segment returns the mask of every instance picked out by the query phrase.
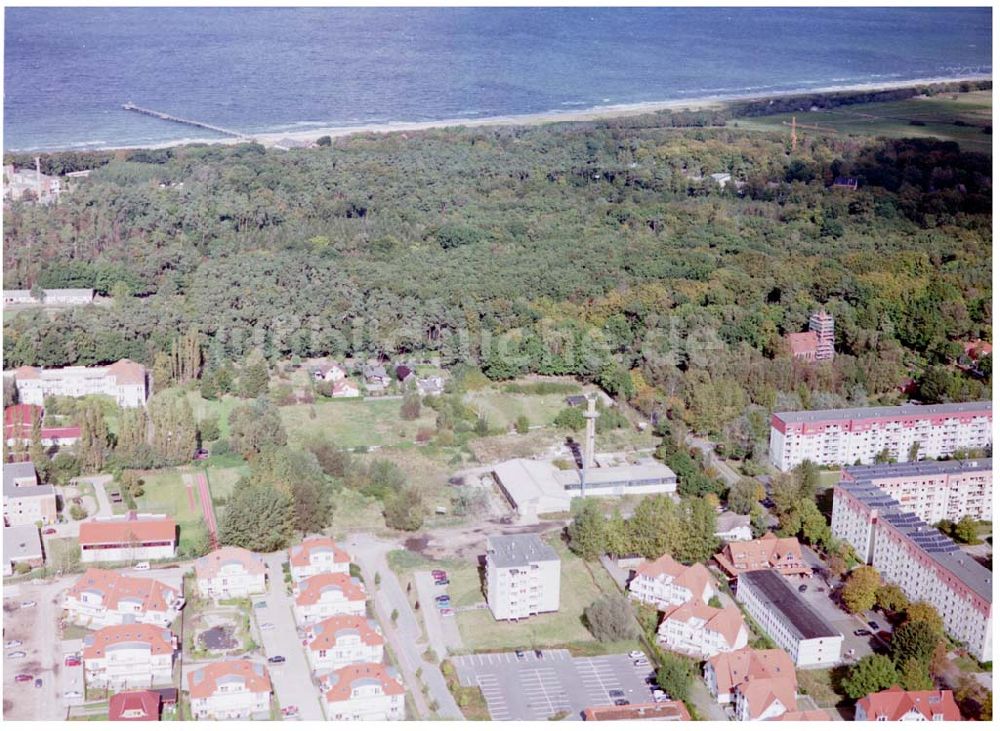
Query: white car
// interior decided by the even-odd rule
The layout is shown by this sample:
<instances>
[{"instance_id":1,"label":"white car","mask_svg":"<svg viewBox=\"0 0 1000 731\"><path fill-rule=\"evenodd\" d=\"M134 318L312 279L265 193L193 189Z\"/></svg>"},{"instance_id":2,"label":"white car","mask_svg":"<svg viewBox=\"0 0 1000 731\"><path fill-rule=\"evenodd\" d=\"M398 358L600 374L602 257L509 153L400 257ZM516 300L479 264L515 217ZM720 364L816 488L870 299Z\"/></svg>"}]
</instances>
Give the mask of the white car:
<instances>
[{"instance_id":1,"label":"white car","mask_svg":"<svg viewBox=\"0 0 1000 731\"><path fill-rule=\"evenodd\" d=\"M646 658L645 652L640 651L636 650L628 653L629 658L634 660L638 659L642 659Z\"/></svg>"},{"instance_id":2,"label":"white car","mask_svg":"<svg viewBox=\"0 0 1000 731\"><path fill-rule=\"evenodd\" d=\"M138 571L143 571L150 570L150 566L149 562L138 562L132 569Z\"/></svg>"},{"instance_id":3,"label":"white car","mask_svg":"<svg viewBox=\"0 0 1000 731\"><path fill-rule=\"evenodd\" d=\"M30 601L24 601L20 603L20 607L23 608L28 608L36 606L36 602L32 600L28 600Z\"/></svg>"},{"instance_id":4,"label":"white car","mask_svg":"<svg viewBox=\"0 0 1000 731\"><path fill-rule=\"evenodd\" d=\"M71 690L64 693L62 697L69 699L75 699L82 698L82 692L78 691Z\"/></svg>"},{"instance_id":5,"label":"white car","mask_svg":"<svg viewBox=\"0 0 1000 731\"><path fill-rule=\"evenodd\" d=\"M261 630L265 630L266 631L275 629L275 625L272 623L265 623L261 625Z\"/></svg>"}]
</instances>

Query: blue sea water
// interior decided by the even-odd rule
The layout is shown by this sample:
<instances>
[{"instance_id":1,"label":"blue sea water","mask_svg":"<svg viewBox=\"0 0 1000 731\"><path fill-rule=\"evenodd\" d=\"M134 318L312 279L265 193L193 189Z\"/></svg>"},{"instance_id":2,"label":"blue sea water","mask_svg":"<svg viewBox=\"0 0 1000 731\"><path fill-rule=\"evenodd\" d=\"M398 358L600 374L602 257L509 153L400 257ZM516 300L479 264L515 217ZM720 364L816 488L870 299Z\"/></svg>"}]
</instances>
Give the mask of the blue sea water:
<instances>
[{"instance_id":1,"label":"blue sea water","mask_svg":"<svg viewBox=\"0 0 1000 731\"><path fill-rule=\"evenodd\" d=\"M253 133L314 127L498 116L700 97L758 94L809 88L991 73L991 8L699 8L606 9L594 8L440 8L422 9L360 8L7 8L5 13L4 150L59 149L148 144L211 134L121 110L124 101Z\"/></svg>"}]
</instances>

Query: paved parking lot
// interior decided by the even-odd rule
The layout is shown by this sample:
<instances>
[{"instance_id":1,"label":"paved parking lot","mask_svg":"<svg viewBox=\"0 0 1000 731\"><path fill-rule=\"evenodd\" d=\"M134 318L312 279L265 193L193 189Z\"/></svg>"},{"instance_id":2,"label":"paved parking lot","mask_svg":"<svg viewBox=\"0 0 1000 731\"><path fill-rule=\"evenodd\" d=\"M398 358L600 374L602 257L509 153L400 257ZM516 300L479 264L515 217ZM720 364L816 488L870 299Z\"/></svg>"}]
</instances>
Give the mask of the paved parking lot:
<instances>
[{"instance_id":1,"label":"paved parking lot","mask_svg":"<svg viewBox=\"0 0 1000 731\"><path fill-rule=\"evenodd\" d=\"M414 575L428 640L438 657L442 659L448 656L451 650L462 647L463 643L454 614L444 617L435 603L435 597L444 594L449 595L449 586L436 586L430 571L417 571Z\"/></svg>"},{"instance_id":2,"label":"paved parking lot","mask_svg":"<svg viewBox=\"0 0 1000 731\"><path fill-rule=\"evenodd\" d=\"M843 610L835 600L830 597L832 590L823 579L815 575L805 579L792 579L793 586L807 585L807 590L799 594L809 605L843 635L842 658L845 662L854 662L874 651L879 641L872 636L855 636L853 631L861 629L870 629L859 619Z\"/></svg>"},{"instance_id":3,"label":"paved parking lot","mask_svg":"<svg viewBox=\"0 0 1000 731\"><path fill-rule=\"evenodd\" d=\"M579 719L585 707L597 705L607 705L613 702L610 691L621 691L624 698L633 703L649 702L653 698L644 678L653 670L649 665L637 667L627 655L613 655L573 658L567 650L544 650L540 658L532 651L526 651L523 658L518 658L516 653L502 653L470 655L453 658L460 682L467 686L479 686L483 692L492 720L545 720L564 711L572 719Z\"/></svg>"}]
</instances>

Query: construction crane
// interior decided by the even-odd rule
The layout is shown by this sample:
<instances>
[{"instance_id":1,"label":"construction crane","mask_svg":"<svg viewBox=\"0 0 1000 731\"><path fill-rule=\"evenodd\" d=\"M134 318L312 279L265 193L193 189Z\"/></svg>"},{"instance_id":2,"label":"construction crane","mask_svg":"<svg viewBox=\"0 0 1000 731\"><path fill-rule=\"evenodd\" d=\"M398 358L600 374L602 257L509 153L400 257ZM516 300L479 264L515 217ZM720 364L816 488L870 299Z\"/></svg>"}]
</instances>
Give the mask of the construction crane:
<instances>
[{"instance_id":1,"label":"construction crane","mask_svg":"<svg viewBox=\"0 0 1000 731\"><path fill-rule=\"evenodd\" d=\"M838 130L831 128L818 125L801 124L797 124L795 115L793 116L791 123L783 121L782 124L791 127L791 141L792 151L796 152L798 140L797 130L800 128L820 132L837 134Z\"/></svg>"}]
</instances>

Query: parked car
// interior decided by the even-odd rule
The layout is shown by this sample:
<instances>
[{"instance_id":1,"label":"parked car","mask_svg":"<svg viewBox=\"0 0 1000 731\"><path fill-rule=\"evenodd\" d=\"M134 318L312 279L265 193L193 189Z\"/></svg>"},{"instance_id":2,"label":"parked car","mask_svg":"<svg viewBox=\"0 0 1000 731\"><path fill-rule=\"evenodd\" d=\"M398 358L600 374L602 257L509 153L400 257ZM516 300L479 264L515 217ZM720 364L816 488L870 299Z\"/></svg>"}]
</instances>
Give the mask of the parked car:
<instances>
[{"instance_id":1,"label":"parked car","mask_svg":"<svg viewBox=\"0 0 1000 731\"><path fill-rule=\"evenodd\" d=\"M854 635L859 637L864 636L871 636L871 631L864 629L856 629L853 633Z\"/></svg>"},{"instance_id":2,"label":"parked car","mask_svg":"<svg viewBox=\"0 0 1000 731\"><path fill-rule=\"evenodd\" d=\"M615 706L627 706L631 704L627 699L621 698L617 698L613 701Z\"/></svg>"},{"instance_id":3,"label":"parked car","mask_svg":"<svg viewBox=\"0 0 1000 731\"><path fill-rule=\"evenodd\" d=\"M298 710L297 706L291 705L282 708L281 710L283 718L289 718L298 714Z\"/></svg>"},{"instance_id":4,"label":"parked car","mask_svg":"<svg viewBox=\"0 0 1000 731\"><path fill-rule=\"evenodd\" d=\"M524 652L521 650L516 650L515 653L517 658L522 660L525 656Z\"/></svg>"},{"instance_id":5,"label":"parked car","mask_svg":"<svg viewBox=\"0 0 1000 731\"><path fill-rule=\"evenodd\" d=\"M133 570L140 571L145 571L150 569L150 563L145 561L134 564Z\"/></svg>"},{"instance_id":6,"label":"parked car","mask_svg":"<svg viewBox=\"0 0 1000 731\"><path fill-rule=\"evenodd\" d=\"M36 678L34 681L34 687L37 688L41 688L43 685L43 679L41 678Z\"/></svg>"},{"instance_id":7,"label":"parked car","mask_svg":"<svg viewBox=\"0 0 1000 731\"><path fill-rule=\"evenodd\" d=\"M57 531L54 527L51 527L47 528L42 531L43 535L52 535L57 533Z\"/></svg>"},{"instance_id":8,"label":"parked car","mask_svg":"<svg viewBox=\"0 0 1000 731\"><path fill-rule=\"evenodd\" d=\"M205 448L201 448L196 450L194 457L195 460L203 460L207 459L209 455L208 450L204 449Z\"/></svg>"},{"instance_id":9,"label":"parked car","mask_svg":"<svg viewBox=\"0 0 1000 731\"><path fill-rule=\"evenodd\" d=\"M276 626L272 623L264 623L262 624L261 625L261 630L269 631L270 630L274 630Z\"/></svg>"},{"instance_id":10,"label":"parked car","mask_svg":"<svg viewBox=\"0 0 1000 731\"><path fill-rule=\"evenodd\" d=\"M73 699L82 698L82 692L78 691L71 690L64 693L62 697L69 699Z\"/></svg>"},{"instance_id":11,"label":"parked car","mask_svg":"<svg viewBox=\"0 0 1000 731\"><path fill-rule=\"evenodd\" d=\"M26 657L26 652L22 651L17 651L8 653L7 658L22 658Z\"/></svg>"},{"instance_id":12,"label":"parked car","mask_svg":"<svg viewBox=\"0 0 1000 731\"><path fill-rule=\"evenodd\" d=\"M20 603L20 607L23 608L30 608L36 606L36 602L32 600L28 600L30 601L23 601Z\"/></svg>"},{"instance_id":13,"label":"parked car","mask_svg":"<svg viewBox=\"0 0 1000 731\"><path fill-rule=\"evenodd\" d=\"M445 586L449 585L449 580L446 578L437 578L439 579L435 579L434 584L437 586Z\"/></svg>"},{"instance_id":14,"label":"parked car","mask_svg":"<svg viewBox=\"0 0 1000 731\"><path fill-rule=\"evenodd\" d=\"M636 667L640 667L649 665L648 659L644 658L640 658L633 660L633 665Z\"/></svg>"},{"instance_id":15,"label":"parked car","mask_svg":"<svg viewBox=\"0 0 1000 731\"><path fill-rule=\"evenodd\" d=\"M538 660L543 658L543 651L539 649L535 649L535 656Z\"/></svg>"},{"instance_id":16,"label":"parked car","mask_svg":"<svg viewBox=\"0 0 1000 731\"><path fill-rule=\"evenodd\" d=\"M436 569L431 571L432 577L436 579L441 578L447 578L447 574L444 570Z\"/></svg>"},{"instance_id":17,"label":"parked car","mask_svg":"<svg viewBox=\"0 0 1000 731\"><path fill-rule=\"evenodd\" d=\"M447 606L438 607L442 616L450 616L454 615L454 611L451 607Z\"/></svg>"},{"instance_id":18,"label":"parked car","mask_svg":"<svg viewBox=\"0 0 1000 731\"><path fill-rule=\"evenodd\" d=\"M282 664L286 661L285 657L280 655L276 655L268 658L268 662L272 664Z\"/></svg>"},{"instance_id":19,"label":"parked car","mask_svg":"<svg viewBox=\"0 0 1000 731\"><path fill-rule=\"evenodd\" d=\"M4 649L10 649L18 647L22 645L22 641L18 640L12 640L5 642Z\"/></svg>"},{"instance_id":20,"label":"parked car","mask_svg":"<svg viewBox=\"0 0 1000 731\"><path fill-rule=\"evenodd\" d=\"M659 689L652 690L652 693L654 702L660 702L664 701L669 700L667 694L663 691Z\"/></svg>"},{"instance_id":21,"label":"parked car","mask_svg":"<svg viewBox=\"0 0 1000 731\"><path fill-rule=\"evenodd\" d=\"M258 601L253 604L253 608L258 609L263 609L267 608L267 604L266 601Z\"/></svg>"},{"instance_id":22,"label":"parked car","mask_svg":"<svg viewBox=\"0 0 1000 731\"><path fill-rule=\"evenodd\" d=\"M15 682L24 683L33 681L33 676L29 674L18 674L14 678Z\"/></svg>"},{"instance_id":23,"label":"parked car","mask_svg":"<svg viewBox=\"0 0 1000 731\"><path fill-rule=\"evenodd\" d=\"M873 621L870 621L866 624L873 630L878 631L879 627L878 623Z\"/></svg>"},{"instance_id":24,"label":"parked car","mask_svg":"<svg viewBox=\"0 0 1000 731\"><path fill-rule=\"evenodd\" d=\"M634 659L632 660L647 657L643 651L635 650L628 653L629 658Z\"/></svg>"},{"instance_id":25,"label":"parked car","mask_svg":"<svg viewBox=\"0 0 1000 731\"><path fill-rule=\"evenodd\" d=\"M609 698L624 698L625 694L623 690L619 689L615 689L608 691Z\"/></svg>"},{"instance_id":26,"label":"parked car","mask_svg":"<svg viewBox=\"0 0 1000 731\"><path fill-rule=\"evenodd\" d=\"M442 602L449 602L450 600L450 596L448 595L440 595L436 597L435 596L435 601Z\"/></svg>"},{"instance_id":27,"label":"parked car","mask_svg":"<svg viewBox=\"0 0 1000 731\"><path fill-rule=\"evenodd\" d=\"M68 667L75 667L80 666L82 662L80 657L77 655L70 655L65 658L64 664Z\"/></svg>"}]
</instances>

